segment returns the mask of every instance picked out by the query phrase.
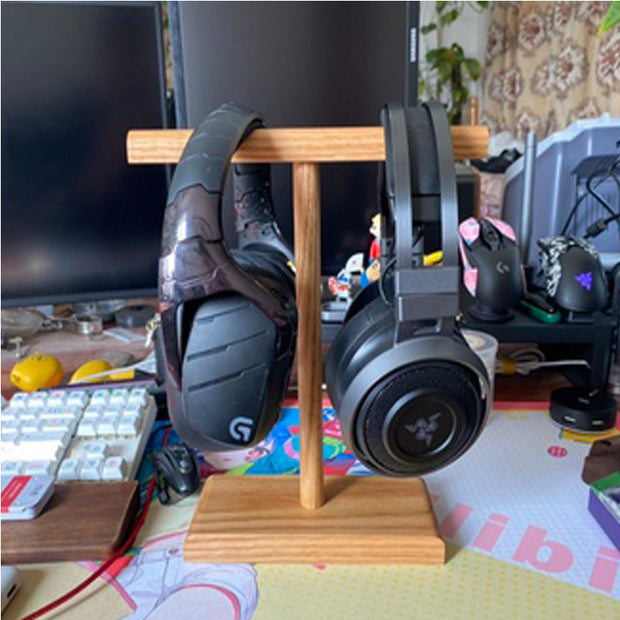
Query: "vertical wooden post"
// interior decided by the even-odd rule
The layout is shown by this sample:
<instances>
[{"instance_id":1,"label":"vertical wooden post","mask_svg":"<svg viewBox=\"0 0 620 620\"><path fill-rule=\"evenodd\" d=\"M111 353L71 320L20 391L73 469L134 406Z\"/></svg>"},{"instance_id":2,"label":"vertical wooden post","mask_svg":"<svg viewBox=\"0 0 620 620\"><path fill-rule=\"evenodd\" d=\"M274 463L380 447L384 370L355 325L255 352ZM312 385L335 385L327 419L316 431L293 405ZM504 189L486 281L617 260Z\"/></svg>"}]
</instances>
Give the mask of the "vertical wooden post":
<instances>
[{"instance_id":1,"label":"vertical wooden post","mask_svg":"<svg viewBox=\"0 0 620 620\"><path fill-rule=\"evenodd\" d=\"M299 325L297 350L300 420L300 502L303 508L318 509L324 502L322 446L322 378L320 296L320 171L318 163L293 163L293 172L295 248L296 266L296 284Z\"/></svg>"}]
</instances>

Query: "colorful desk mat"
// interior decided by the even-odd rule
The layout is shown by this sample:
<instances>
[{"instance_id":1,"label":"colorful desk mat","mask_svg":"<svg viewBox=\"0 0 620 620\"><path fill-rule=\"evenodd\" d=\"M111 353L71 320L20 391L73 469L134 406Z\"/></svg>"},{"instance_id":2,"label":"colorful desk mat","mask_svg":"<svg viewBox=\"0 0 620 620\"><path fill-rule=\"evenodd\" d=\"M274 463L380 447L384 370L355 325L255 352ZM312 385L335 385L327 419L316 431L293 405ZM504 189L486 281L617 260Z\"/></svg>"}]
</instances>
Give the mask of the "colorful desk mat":
<instances>
[{"instance_id":1,"label":"colorful desk mat","mask_svg":"<svg viewBox=\"0 0 620 620\"><path fill-rule=\"evenodd\" d=\"M121 559L111 571L72 603L61 608L52 618L204 618L213 619L341 618L563 618L620 617L620 556L587 510L588 487L580 481L580 472L590 445L564 437L545 414L532 406L526 411L496 410L476 445L456 463L425 477L441 531L448 545L448 563L440 567L400 565L206 565L183 563L182 544L198 498L198 494L167 508L154 501L133 553ZM212 456L202 467L206 474L223 467L230 470L227 474L294 474L298 473L299 413L294 403L288 403L277 426L260 446L244 452ZM23 589L3 615L7 620L25 615L71 587L98 566L91 563L24 566ZM326 403L323 411L325 472L329 474L369 474L344 447L333 410ZM141 475L150 473L146 465Z\"/></svg>"}]
</instances>

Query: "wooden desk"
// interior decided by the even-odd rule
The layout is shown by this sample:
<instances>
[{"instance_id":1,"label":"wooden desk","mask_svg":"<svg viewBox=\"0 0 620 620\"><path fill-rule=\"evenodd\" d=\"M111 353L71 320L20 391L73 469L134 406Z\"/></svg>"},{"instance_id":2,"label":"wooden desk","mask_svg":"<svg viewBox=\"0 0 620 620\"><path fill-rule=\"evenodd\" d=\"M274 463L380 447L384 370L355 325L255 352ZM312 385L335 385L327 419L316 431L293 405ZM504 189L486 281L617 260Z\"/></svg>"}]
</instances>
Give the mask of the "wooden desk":
<instances>
[{"instance_id":1,"label":"wooden desk","mask_svg":"<svg viewBox=\"0 0 620 620\"><path fill-rule=\"evenodd\" d=\"M144 348L144 340L130 343L122 342L107 336L99 336L92 338L67 331L58 332L40 332L24 343L27 348L25 356L17 359L13 353L2 349L1 356L1 393L6 398L11 396L17 389L10 381L10 373L14 365L31 354L37 352L55 356L60 361L64 372L62 384L66 384L75 370L84 363L98 357L102 357L113 363L126 353L132 354L137 362L144 358L153 348ZM144 336L144 329L132 331Z\"/></svg>"}]
</instances>

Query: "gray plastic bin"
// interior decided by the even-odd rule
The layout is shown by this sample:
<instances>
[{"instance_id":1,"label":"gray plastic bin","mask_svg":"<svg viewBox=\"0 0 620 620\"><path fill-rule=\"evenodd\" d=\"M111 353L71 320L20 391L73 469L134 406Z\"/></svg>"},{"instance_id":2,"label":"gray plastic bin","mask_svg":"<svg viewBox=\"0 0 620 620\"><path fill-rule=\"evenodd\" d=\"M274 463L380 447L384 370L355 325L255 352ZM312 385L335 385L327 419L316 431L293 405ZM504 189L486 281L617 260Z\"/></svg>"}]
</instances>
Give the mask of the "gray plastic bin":
<instances>
[{"instance_id":1,"label":"gray plastic bin","mask_svg":"<svg viewBox=\"0 0 620 620\"><path fill-rule=\"evenodd\" d=\"M588 157L597 156L598 165L605 166L604 156L620 156L620 119L613 119L606 113L599 118L577 121L564 130L551 135L538 145L535 173L534 194L532 208L532 233L526 264L539 266L537 240L542 237L560 234L575 202L586 191L585 182L587 177L577 174L579 165ZM524 159L520 158L506 170L502 217L519 233L521 222ZM589 194L581 203L577 209L566 234L583 237L588 225L610 214ZM591 241L600 250L605 266L620 260L620 230L618 224L612 222L607 230ZM609 178L596 187L596 191L607 200L616 212L620 207L620 188L613 178ZM588 166L582 166L582 172Z\"/></svg>"}]
</instances>

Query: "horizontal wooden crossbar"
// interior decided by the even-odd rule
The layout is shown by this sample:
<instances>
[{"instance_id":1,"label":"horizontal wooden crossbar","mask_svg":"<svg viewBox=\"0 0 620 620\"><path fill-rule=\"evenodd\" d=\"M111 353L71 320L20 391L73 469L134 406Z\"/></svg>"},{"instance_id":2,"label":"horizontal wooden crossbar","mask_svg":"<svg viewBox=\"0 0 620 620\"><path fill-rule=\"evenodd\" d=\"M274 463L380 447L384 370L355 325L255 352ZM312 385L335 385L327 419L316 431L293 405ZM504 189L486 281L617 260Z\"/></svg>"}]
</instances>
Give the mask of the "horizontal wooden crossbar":
<instances>
[{"instance_id":1,"label":"horizontal wooden crossbar","mask_svg":"<svg viewBox=\"0 0 620 620\"><path fill-rule=\"evenodd\" d=\"M343 127L339 128L287 128L261 129L254 131L233 156L232 163L330 163L362 161L381 161L386 160L383 127ZM178 162L184 147L191 134L192 130L131 130L127 137L127 153L129 164L170 164ZM452 133L454 156L456 160L486 158L488 153L489 135L488 128L483 126L453 126Z\"/></svg>"}]
</instances>

